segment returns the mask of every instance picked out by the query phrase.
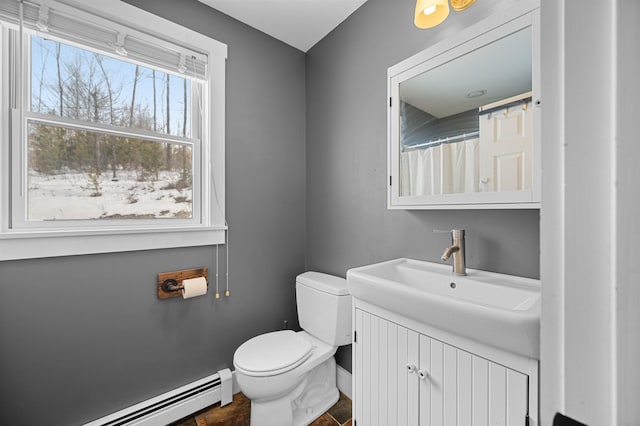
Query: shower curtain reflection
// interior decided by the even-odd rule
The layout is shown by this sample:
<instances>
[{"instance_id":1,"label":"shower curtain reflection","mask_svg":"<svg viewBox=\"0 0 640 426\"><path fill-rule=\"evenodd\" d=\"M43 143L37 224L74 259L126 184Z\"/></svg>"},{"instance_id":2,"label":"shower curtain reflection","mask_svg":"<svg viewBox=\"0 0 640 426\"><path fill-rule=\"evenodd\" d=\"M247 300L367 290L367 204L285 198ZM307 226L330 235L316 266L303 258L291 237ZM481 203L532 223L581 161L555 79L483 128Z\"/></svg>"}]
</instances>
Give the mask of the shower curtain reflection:
<instances>
[{"instance_id":1,"label":"shower curtain reflection","mask_svg":"<svg viewBox=\"0 0 640 426\"><path fill-rule=\"evenodd\" d=\"M452 143L445 143L423 149L408 149L400 153L400 196L436 195L458 193L467 193L478 192L482 190L479 180L478 138Z\"/></svg>"}]
</instances>

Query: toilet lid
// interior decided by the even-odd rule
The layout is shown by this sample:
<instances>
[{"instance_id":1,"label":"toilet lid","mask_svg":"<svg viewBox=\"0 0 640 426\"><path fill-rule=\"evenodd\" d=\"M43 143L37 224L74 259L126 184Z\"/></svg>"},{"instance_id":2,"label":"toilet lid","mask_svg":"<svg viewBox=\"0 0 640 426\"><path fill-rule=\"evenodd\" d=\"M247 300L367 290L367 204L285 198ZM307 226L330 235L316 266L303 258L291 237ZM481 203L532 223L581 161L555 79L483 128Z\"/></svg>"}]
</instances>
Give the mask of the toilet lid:
<instances>
[{"instance_id":1,"label":"toilet lid","mask_svg":"<svg viewBox=\"0 0 640 426\"><path fill-rule=\"evenodd\" d=\"M258 376L266 376L280 374L295 368L306 360L311 354L313 348L310 341L291 330L283 330L259 335L243 343L236 351L234 355L234 366L249 375Z\"/></svg>"}]
</instances>

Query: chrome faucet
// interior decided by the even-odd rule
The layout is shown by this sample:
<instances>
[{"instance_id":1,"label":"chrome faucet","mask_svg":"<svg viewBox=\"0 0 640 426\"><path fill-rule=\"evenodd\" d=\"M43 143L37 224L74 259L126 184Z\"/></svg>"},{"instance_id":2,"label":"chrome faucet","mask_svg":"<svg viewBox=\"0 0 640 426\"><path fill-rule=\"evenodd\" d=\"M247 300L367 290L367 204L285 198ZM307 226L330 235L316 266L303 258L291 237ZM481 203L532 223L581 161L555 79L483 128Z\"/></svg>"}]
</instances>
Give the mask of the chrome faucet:
<instances>
[{"instance_id":1,"label":"chrome faucet","mask_svg":"<svg viewBox=\"0 0 640 426\"><path fill-rule=\"evenodd\" d=\"M456 275L466 275L465 248L465 229L451 229L452 245L446 248L441 257L442 260L446 261L452 256L452 261L453 273Z\"/></svg>"}]
</instances>

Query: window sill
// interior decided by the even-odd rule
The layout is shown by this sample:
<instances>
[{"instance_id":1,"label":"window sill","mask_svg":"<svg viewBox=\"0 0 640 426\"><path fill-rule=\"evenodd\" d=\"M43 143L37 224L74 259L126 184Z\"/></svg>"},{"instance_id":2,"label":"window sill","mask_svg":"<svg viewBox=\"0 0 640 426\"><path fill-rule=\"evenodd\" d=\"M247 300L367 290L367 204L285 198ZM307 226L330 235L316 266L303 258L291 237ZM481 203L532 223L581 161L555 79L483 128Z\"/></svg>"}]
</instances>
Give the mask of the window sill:
<instances>
[{"instance_id":1,"label":"window sill","mask_svg":"<svg viewBox=\"0 0 640 426\"><path fill-rule=\"evenodd\" d=\"M211 228L193 227L195 228L183 228L150 232L106 233L98 231L79 234L32 233L6 234L0 236L0 261L66 256L133 251L169 248L212 245L225 243L225 228Z\"/></svg>"}]
</instances>

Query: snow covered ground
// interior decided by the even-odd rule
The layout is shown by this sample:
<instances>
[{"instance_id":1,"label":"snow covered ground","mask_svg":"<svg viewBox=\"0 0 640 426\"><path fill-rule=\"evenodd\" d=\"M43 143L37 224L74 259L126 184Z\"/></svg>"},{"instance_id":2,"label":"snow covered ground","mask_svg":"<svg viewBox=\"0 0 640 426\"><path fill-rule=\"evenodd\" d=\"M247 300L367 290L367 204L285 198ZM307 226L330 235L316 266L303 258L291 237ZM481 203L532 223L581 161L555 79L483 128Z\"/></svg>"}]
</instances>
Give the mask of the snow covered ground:
<instances>
[{"instance_id":1,"label":"snow covered ground","mask_svg":"<svg viewBox=\"0 0 640 426\"><path fill-rule=\"evenodd\" d=\"M176 189L175 185L180 179L180 172L160 172L158 180L139 181L136 171L117 171L117 181L112 181L112 172L103 173L97 180L100 195L96 196L95 186L88 174L78 173L71 173L52 175L42 175L32 171L29 176L28 203L28 220L53 220L121 218L190 218L192 214L192 188Z\"/></svg>"}]
</instances>

